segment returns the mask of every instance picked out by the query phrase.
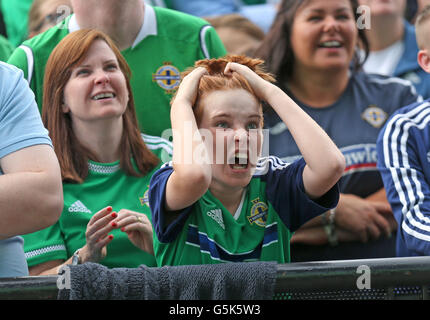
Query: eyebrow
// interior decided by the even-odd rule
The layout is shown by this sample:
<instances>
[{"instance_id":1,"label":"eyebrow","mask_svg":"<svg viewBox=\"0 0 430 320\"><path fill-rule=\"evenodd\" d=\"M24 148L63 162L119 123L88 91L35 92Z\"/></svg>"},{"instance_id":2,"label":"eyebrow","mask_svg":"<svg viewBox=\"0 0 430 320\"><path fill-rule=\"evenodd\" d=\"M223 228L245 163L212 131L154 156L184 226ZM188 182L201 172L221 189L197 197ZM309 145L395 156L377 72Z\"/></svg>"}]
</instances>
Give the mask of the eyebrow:
<instances>
[{"instance_id":1,"label":"eyebrow","mask_svg":"<svg viewBox=\"0 0 430 320\"><path fill-rule=\"evenodd\" d=\"M337 13L346 11L349 12L350 10L350 8L346 7L341 7L343 8L339 8L334 11ZM315 13L323 13L327 10L321 9L309 9L310 12Z\"/></svg>"},{"instance_id":2,"label":"eyebrow","mask_svg":"<svg viewBox=\"0 0 430 320\"><path fill-rule=\"evenodd\" d=\"M117 60L113 59L111 59L103 61L103 64L107 64L112 63L112 62L117 63ZM92 66L90 65L80 65L75 68L87 68Z\"/></svg>"},{"instance_id":3,"label":"eyebrow","mask_svg":"<svg viewBox=\"0 0 430 320\"><path fill-rule=\"evenodd\" d=\"M220 118L231 118L232 116L231 114L225 113L219 113L221 114L217 114L213 116L213 119ZM260 118L261 116L260 114L256 113L254 114L252 114L247 117L249 118Z\"/></svg>"}]
</instances>

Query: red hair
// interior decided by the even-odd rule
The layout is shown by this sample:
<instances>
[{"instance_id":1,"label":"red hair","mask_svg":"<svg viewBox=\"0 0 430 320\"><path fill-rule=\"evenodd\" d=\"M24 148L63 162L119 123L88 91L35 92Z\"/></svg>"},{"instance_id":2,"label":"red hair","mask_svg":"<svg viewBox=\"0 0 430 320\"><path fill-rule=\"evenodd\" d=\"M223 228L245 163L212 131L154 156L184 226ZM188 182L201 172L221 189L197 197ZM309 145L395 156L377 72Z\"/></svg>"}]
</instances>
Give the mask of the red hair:
<instances>
[{"instance_id":1,"label":"red hair","mask_svg":"<svg viewBox=\"0 0 430 320\"><path fill-rule=\"evenodd\" d=\"M247 80L242 76L237 73L233 73L233 76L228 76L224 74L225 67L229 62L233 62L245 65L266 81L275 82L275 80L271 74L266 72L262 66L264 62L263 60L251 58L243 55L228 55L224 57L213 59L205 59L196 61L194 67L188 69L181 74L183 78L196 68L199 67L205 67L209 74L203 76L200 81L196 101L193 109L198 124L204 108L201 102L202 99L210 93L214 91L239 89L243 89L251 93L259 102L259 99L252 89ZM174 98L172 100L173 103Z\"/></svg>"},{"instance_id":2,"label":"red hair","mask_svg":"<svg viewBox=\"0 0 430 320\"><path fill-rule=\"evenodd\" d=\"M110 38L102 32L92 29L82 29L66 36L55 48L48 59L45 71L42 116L43 123L48 130L59 162L63 181L83 183L88 173L88 159L98 161L96 155L90 150L84 147L75 136L72 127L72 122L69 114L62 112L61 107L64 100L63 93L66 85L70 78L73 69L83 61L92 44L97 40L102 40L112 49L117 59L120 68L125 77L129 96L129 101L123 117L123 135L121 139L120 149L121 153L120 166L128 175L139 176L144 176L158 164L159 160L147 147L143 141L138 125L130 82L131 70L119 50ZM134 158L137 169L132 164L131 157Z\"/></svg>"}]
</instances>

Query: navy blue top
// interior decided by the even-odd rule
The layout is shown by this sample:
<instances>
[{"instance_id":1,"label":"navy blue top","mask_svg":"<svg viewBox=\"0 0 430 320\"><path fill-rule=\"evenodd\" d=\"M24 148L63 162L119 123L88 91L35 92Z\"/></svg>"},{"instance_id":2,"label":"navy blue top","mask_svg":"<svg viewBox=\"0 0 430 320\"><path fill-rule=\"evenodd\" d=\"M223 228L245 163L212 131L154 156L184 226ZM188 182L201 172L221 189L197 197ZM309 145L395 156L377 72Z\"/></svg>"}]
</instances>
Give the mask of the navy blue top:
<instances>
[{"instance_id":1,"label":"navy blue top","mask_svg":"<svg viewBox=\"0 0 430 320\"><path fill-rule=\"evenodd\" d=\"M422 103L416 103L398 110L387 122L380 134L377 142L378 152L378 167L381 172L388 198L398 224L398 232L396 250L398 256L430 255L430 131L430 99Z\"/></svg>"},{"instance_id":2,"label":"navy blue top","mask_svg":"<svg viewBox=\"0 0 430 320\"><path fill-rule=\"evenodd\" d=\"M293 96L287 88L281 88L306 112L325 130L342 152L346 161L346 169L339 183L341 193L357 195L364 198L383 188L381 175L377 168L377 157L376 142L379 132L391 114L403 106L422 100L410 82L403 79L378 75L372 75L361 72L352 73L347 87L339 99L332 105L322 108L314 108L303 103ZM395 237L389 239L383 238L368 243L354 242L339 243L338 247L304 245L300 244L293 246L291 252L293 261L377 258L395 256ZM269 134L265 136L265 149L268 143L269 153L289 162L302 156L288 129L279 117L271 108L265 112L265 127L269 130Z\"/></svg>"}]
</instances>

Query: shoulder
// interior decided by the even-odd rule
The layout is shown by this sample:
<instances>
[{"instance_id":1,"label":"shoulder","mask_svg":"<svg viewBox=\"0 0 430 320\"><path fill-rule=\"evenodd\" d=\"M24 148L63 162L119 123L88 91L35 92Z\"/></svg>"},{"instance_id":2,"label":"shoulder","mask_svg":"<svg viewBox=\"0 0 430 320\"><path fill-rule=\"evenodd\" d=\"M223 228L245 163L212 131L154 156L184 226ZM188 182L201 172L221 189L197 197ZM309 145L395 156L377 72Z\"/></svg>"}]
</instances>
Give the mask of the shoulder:
<instances>
[{"instance_id":1,"label":"shoulder","mask_svg":"<svg viewBox=\"0 0 430 320\"><path fill-rule=\"evenodd\" d=\"M173 155L173 144L169 141L161 137L149 135L141 133L141 136L143 140L148 148L149 149L155 153L160 152L165 152L169 155Z\"/></svg>"},{"instance_id":2,"label":"shoulder","mask_svg":"<svg viewBox=\"0 0 430 320\"><path fill-rule=\"evenodd\" d=\"M279 158L275 156L270 156L266 157L263 157L258 160L254 176L259 176L267 174L270 171L275 171L284 169L290 165L290 163L285 162Z\"/></svg>"},{"instance_id":3,"label":"shoulder","mask_svg":"<svg viewBox=\"0 0 430 320\"><path fill-rule=\"evenodd\" d=\"M372 74L363 72L359 72L355 74L356 82L363 85L370 85L370 86L378 89L389 90L397 88L405 90L415 91L416 92L414 87L411 81L396 77L393 77L376 74Z\"/></svg>"},{"instance_id":4,"label":"shoulder","mask_svg":"<svg viewBox=\"0 0 430 320\"><path fill-rule=\"evenodd\" d=\"M10 64L5 63L0 61L0 101L4 101L8 99L8 95L15 91L20 92L28 87L27 83L24 79L23 71L15 66ZM0 107L3 107L3 102L2 104Z\"/></svg>"},{"instance_id":5,"label":"shoulder","mask_svg":"<svg viewBox=\"0 0 430 320\"><path fill-rule=\"evenodd\" d=\"M4 80L10 79L10 77L20 78L18 77L22 76L22 70L13 65L0 61L0 81L1 79L0 85L4 85L6 81Z\"/></svg>"},{"instance_id":6,"label":"shoulder","mask_svg":"<svg viewBox=\"0 0 430 320\"><path fill-rule=\"evenodd\" d=\"M411 81L396 77L393 77L376 74L370 74L362 72L359 72L354 75L353 87L353 91L358 94L364 99L373 100L378 104L389 106L389 108L397 110L399 108L417 101L422 101L422 97L418 93Z\"/></svg>"},{"instance_id":7,"label":"shoulder","mask_svg":"<svg viewBox=\"0 0 430 320\"><path fill-rule=\"evenodd\" d=\"M191 43L199 43L209 37L213 37L216 32L214 28L204 19L181 12L164 8L154 7L157 21L157 31L159 35L171 39L171 41L185 41Z\"/></svg>"},{"instance_id":8,"label":"shoulder","mask_svg":"<svg viewBox=\"0 0 430 320\"><path fill-rule=\"evenodd\" d=\"M387 127L394 125L399 125L404 126L409 123L410 124L417 124L428 120L430 113L430 101L429 99L422 102L413 103L398 110L391 116L387 122Z\"/></svg>"},{"instance_id":9,"label":"shoulder","mask_svg":"<svg viewBox=\"0 0 430 320\"><path fill-rule=\"evenodd\" d=\"M158 24L166 25L164 24L173 25L182 25L188 29L192 29L194 28L199 29L205 25L210 25L207 21L201 18L182 12L165 8L157 7L153 7L157 18Z\"/></svg>"},{"instance_id":10,"label":"shoulder","mask_svg":"<svg viewBox=\"0 0 430 320\"><path fill-rule=\"evenodd\" d=\"M18 48L22 48L25 47L29 48L33 51L48 49L49 53L52 49L51 48L55 47L61 39L65 37L69 32L68 23L71 16L69 16L59 24L51 28L46 31L35 36L34 37L23 42Z\"/></svg>"},{"instance_id":11,"label":"shoulder","mask_svg":"<svg viewBox=\"0 0 430 320\"><path fill-rule=\"evenodd\" d=\"M285 162L280 158L276 156L266 156L268 157L263 157L258 160L254 174L253 173L253 178L258 178L264 180L268 180L277 179L285 174L292 175L302 170L306 164L303 158L297 159L291 162Z\"/></svg>"}]
</instances>

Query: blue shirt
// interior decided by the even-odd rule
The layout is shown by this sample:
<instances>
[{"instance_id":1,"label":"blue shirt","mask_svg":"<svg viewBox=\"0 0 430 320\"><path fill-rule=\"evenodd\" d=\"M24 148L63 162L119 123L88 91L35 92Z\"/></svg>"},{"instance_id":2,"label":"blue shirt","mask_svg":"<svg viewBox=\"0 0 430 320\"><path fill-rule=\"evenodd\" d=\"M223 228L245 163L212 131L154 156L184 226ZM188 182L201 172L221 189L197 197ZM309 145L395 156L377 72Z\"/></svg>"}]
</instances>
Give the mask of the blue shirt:
<instances>
[{"instance_id":1,"label":"blue shirt","mask_svg":"<svg viewBox=\"0 0 430 320\"><path fill-rule=\"evenodd\" d=\"M23 77L22 71L6 63L0 62L0 159L14 152L27 147L40 144L47 144L53 146L46 130L43 126L33 93L29 87L27 82ZM9 277L24 276L28 275L28 270L24 254L23 245L23 241L21 237L14 237L4 240L0 240L0 277ZM2 172L0 166L0 174L4 174Z\"/></svg>"},{"instance_id":2,"label":"blue shirt","mask_svg":"<svg viewBox=\"0 0 430 320\"><path fill-rule=\"evenodd\" d=\"M342 152L346 161L346 168L340 183L340 189L342 193L350 193L363 197L370 195L383 187L382 181L376 167L376 142L379 131L389 116L401 107L417 101L417 97L414 87L404 80L377 75L369 75L361 72L352 74L346 89L340 98L330 106L322 108L313 108L299 101L287 89L283 88L292 99L322 127ZM302 156L291 134L286 126L276 113L269 109L265 114L265 127L269 129L269 153L279 157L283 160L290 162Z\"/></svg>"},{"instance_id":3,"label":"blue shirt","mask_svg":"<svg viewBox=\"0 0 430 320\"><path fill-rule=\"evenodd\" d=\"M345 157L346 167L343 175L339 183L341 193L353 194L364 198L383 188L383 183L377 167L377 160L376 141L380 130L389 116L401 107L417 101L418 97L414 87L406 80L378 75L370 75L362 72L352 73L346 89L339 99L333 105L322 108L313 108L301 102L292 95L287 89L283 88L291 98L321 126L339 148ZM305 253L310 255L310 259L324 260L343 259L361 259L395 255L395 248L394 239L381 239L376 242L363 243L341 243L336 247L327 246L326 250L318 246L308 246ZM265 125L269 130L268 140L269 153L289 162L302 156L290 132L276 113L269 109L265 114ZM305 251L294 250L298 254Z\"/></svg>"},{"instance_id":4,"label":"blue shirt","mask_svg":"<svg viewBox=\"0 0 430 320\"><path fill-rule=\"evenodd\" d=\"M430 102L427 100L422 103L416 103L405 107L399 110L390 118L378 137L377 145L378 149L378 167L382 175L388 198L398 224L398 232L396 250L398 256L407 256L430 255Z\"/></svg>"}]
</instances>

